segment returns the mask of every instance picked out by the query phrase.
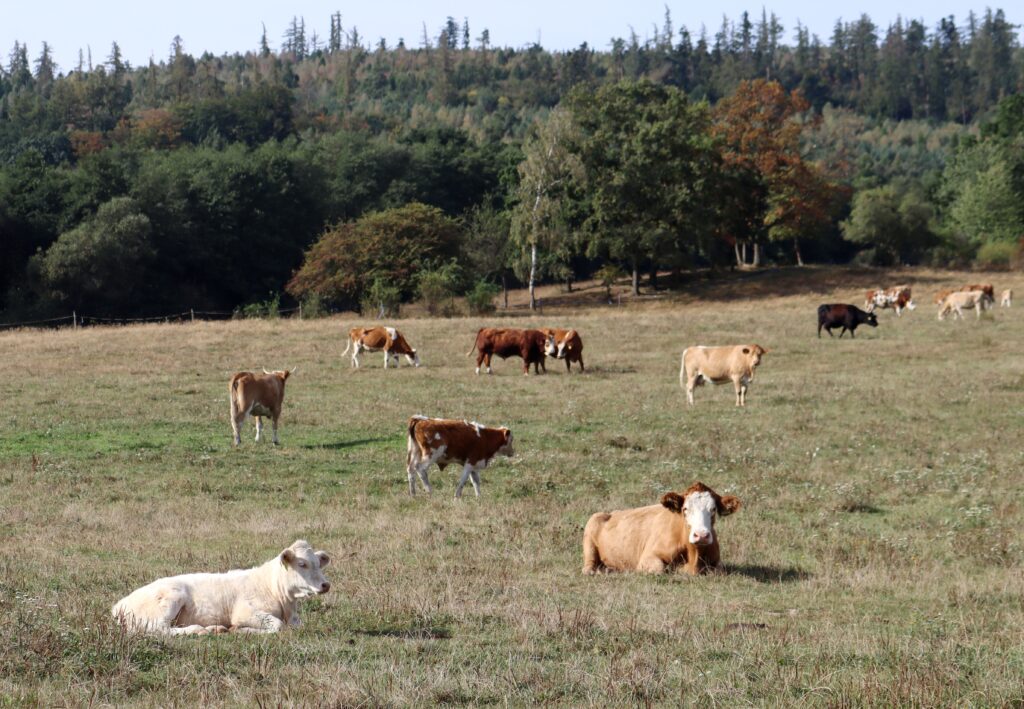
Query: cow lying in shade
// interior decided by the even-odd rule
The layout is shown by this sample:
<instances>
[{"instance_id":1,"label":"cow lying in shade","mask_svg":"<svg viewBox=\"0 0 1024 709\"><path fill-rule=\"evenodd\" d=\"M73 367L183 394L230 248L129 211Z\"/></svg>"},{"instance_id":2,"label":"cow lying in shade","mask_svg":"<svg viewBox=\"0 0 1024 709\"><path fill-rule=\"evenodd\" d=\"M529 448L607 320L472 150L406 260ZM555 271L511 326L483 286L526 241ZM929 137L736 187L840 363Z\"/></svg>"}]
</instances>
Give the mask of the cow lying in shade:
<instances>
[{"instance_id":1,"label":"cow lying in shade","mask_svg":"<svg viewBox=\"0 0 1024 709\"><path fill-rule=\"evenodd\" d=\"M733 381L736 395L736 406L745 406L745 397L749 384L753 380L756 367L760 364L761 359L768 351L758 344L713 347L701 346L690 347L683 351L680 373L680 385L686 388L688 404L694 405L693 393L695 388L707 382L721 384Z\"/></svg>"},{"instance_id":2,"label":"cow lying in shade","mask_svg":"<svg viewBox=\"0 0 1024 709\"><path fill-rule=\"evenodd\" d=\"M593 514L585 526L583 543L583 574L592 574L602 570L658 573L682 565L683 571L695 575L720 566L719 539L714 527L716 517L729 515L740 508L740 500L732 495L721 496L701 482L696 482L681 494L670 492L663 495L659 504L638 508Z\"/></svg>"},{"instance_id":3,"label":"cow lying in shade","mask_svg":"<svg viewBox=\"0 0 1024 709\"><path fill-rule=\"evenodd\" d=\"M273 445L279 445L278 425L282 407L286 381L295 369L266 372L261 375L248 372L241 372L234 375L229 383L230 412L234 445L240 445L240 429L250 415L255 417L256 430L255 441L260 442L263 428L262 417L272 417Z\"/></svg>"},{"instance_id":4,"label":"cow lying in shade","mask_svg":"<svg viewBox=\"0 0 1024 709\"><path fill-rule=\"evenodd\" d=\"M567 371L571 371L571 362L579 362L580 372L585 371L582 355L583 344L581 338L575 329L569 329L541 328L540 330L547 337L545 352L547 356L565 360Z\"/></svg>"},{"instance_id":5,"label":"cow lying in shade","mask_svg":"<svg viewBox=\"0 0 1024 709\"><path fill-rule=\"evenodd\" d=\"M435 462L442 471L449 464L463 465L463 472L455 491L455 497L460 499L466 480L471 480L476 496L480 496L480 484L479 471L485 468L494 457L501 455L510 457L514 455L512 432L507 428L489 428L475 422L414 416L409 420L407 450L407 472L410 495L415 495L416 487L415 480L417 473L427 493L432 492L428 477L428 468Z\"/></svg>"},{"instance_id":6,"label":"cow lying in shade","mask_svg":"<svg viewBox=\"0 0 1024 709\"><path fill-rule=\"evenodd\" d=\"M416 350L411 347L403 335L396 328L380 326L370 328L352 327L349 332L349 344L342 353L342 357L352 349L351 366L359 369L359 354L364 351L373 352L384 351L384 368L387 369L392 359L396 368L399 364L399 356L404 355L409 363L416 367L420 367L420 360Z\"/></svg>"},{"instance_id":7,"label":"cow lying in shade","mask_svg":"<svg viewBox=\"0 0 1024 709\"><path fill-rule=\"evenodd\" d=\"M193 573L160 579L138 589L116 603L112 608L112 615L132 631L177 635L221 633L232 631L252 633L275 633L283 628L300 626L297 601L330 591L330 584L321 571L331 560L324 551L315 551L305 540L297 540L273 559L257 567L220 573Z\"/></svg>"}]
</instances>

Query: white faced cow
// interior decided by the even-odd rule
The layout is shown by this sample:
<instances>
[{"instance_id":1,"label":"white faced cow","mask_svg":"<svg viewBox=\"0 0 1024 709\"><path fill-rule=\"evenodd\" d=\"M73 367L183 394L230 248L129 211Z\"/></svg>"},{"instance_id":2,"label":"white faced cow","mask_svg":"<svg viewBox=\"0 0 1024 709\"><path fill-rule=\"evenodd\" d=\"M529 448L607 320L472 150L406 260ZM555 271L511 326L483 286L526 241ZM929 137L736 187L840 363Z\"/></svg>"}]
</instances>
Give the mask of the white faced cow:
<instances>
[{"instance_id":1,"label":"white faced cow","mask_svg":"<svg viewBox=\"0 0 1024 709\"><path fill-rule=\"evenodd\" d=\"M111 614L131 631L173 635L222 633L232 631L252 633L274 633L284 628L300 626L297 601L330 591L330 584L321 572L331 559L324 551L315 551L305 540L298 540L272 559L257 567L220 573L193 573L160 579L138 589L114 604Z\"/></svg>"},{"instance_id":2,"label":"white faced cow","mask_svg":"<svg viewBox=\"0 0 1024 709\"><path fill-rule=\"evenodd\" d=\"M373 352L384 351L384 368L387 369L392 361L397 369L399 362L399 355L404 355L409 363L416 367L420 367L420 360L416 350L411 347L402 334L396 328L380 326L370 328L352 327L349 332L349 344L343 352L342 357L352 348L351 367L359 368L359 354L363 351Z\"/></svg>"}]
</instances>

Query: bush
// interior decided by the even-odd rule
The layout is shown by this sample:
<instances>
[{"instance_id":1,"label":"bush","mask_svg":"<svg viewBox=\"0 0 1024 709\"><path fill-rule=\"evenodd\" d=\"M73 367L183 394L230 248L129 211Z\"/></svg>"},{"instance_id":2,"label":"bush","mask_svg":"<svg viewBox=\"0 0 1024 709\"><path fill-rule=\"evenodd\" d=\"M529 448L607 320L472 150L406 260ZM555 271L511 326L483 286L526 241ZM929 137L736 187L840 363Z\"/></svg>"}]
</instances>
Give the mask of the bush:
<instances>
[{"instance_id":1,"label":"bush","mask_svg":"<svg viewBox=\"0 0 1024 709\"><path fill-rule=\"evenodd\" d=\"M275 319L280 317L280 294L276 293L270 293L268 300L254 302L243 306L235 311L234 316L247 319L259 319L264 318Z\"/></svg>"},{"instance_id":2,"label":"bush","mask_svg":"<svg viewBox=\"0 0 1024 709\"><path fill-rule=\"evenodd\" d=\"M401 290L396 286L390 285L384 279L377 277L366 291L361 303L361 313L365 316L379 319L399 317L401 299Z\"/></svg>"},{"instance_id":3,"label":"bush","mask_svg":"<svg viewBox=\"0 0 1024 709\"><path fill-rule=\"evenodd\" d=\"M975 265L983 268L1000 269L1008 269L1017 259L1019 248L1017 244L1006 242L987 242L980 247L975 258Z\"/></svg>"},{"instance_id":4,"label":"bush","mask_svg":"<svg viewBox=\"0 0 1024 709\"><path fill-rule=\"evenodd\" d=\"M418 284L417 288L420 299L431 316L442 315L446 317L452 316L455 311L453 299L461 277L461 269L454 259L443 265L426 265L417 276Z\"/></svg>"},{"instance_id":5,"label":"bush","mask_svg":"<svg viewBox=\"0 0 1024 709\"><path fill-rule=\"evenodd\" d=\"M626 275L618 265L611 263L607 263L594 274L597 279L602 283L606 289L606 295L609 300L611 299L611 286L619 279Z\"/></svg>"},{"instance_id":6,"label":"bush","mask_svg":"<svg viewBox=\"0 0 1024 709\"><path fill-rule=\"evenodd\" d=\"M494 313L497 310L493 300L501 293L501 288L497 285L484 280L477 282L473 289L466 295L466 300L470 314L477 315L486 315Z\"/></svg>"},{"instance_id":7,"label":"bush","mask_svg":"<svg viewBox=\"0 0 1024 709\"><path fill-rule=\"evenodd\" d=\"M324 300L318 293L310 292L301 301L301 312L303 319L317 319L327 316L329 311Z\"/></svg>"}]
</instances>

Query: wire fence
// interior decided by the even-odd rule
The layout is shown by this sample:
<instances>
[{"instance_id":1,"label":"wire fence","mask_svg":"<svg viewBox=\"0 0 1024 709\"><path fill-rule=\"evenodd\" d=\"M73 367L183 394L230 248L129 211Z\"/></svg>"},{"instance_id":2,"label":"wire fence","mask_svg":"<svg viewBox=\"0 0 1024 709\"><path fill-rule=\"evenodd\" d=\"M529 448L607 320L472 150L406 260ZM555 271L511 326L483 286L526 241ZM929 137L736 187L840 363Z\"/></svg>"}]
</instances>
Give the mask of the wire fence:
<instances>
[{"instance_id":1,"label":"wire fence","mask_svg":"<svg viewBox=\"0 0 1024 709\"><path fill-rule=\"evenodd\" d=\"M124 325L144 323L166 323L237 319L265 319L272 316L268 315L255 318L239 310L233 311L204 311L191 309L183 312L144 317L116 317L81 315L74 311L70 315L29 321L0 322L0 331L5 330L25 328L46 328L53 329L64 327L78 328L94 325ZM278 316L303 317L302 305L291 308L281 308L276 311Z\"/></svg>"}]
</instances>

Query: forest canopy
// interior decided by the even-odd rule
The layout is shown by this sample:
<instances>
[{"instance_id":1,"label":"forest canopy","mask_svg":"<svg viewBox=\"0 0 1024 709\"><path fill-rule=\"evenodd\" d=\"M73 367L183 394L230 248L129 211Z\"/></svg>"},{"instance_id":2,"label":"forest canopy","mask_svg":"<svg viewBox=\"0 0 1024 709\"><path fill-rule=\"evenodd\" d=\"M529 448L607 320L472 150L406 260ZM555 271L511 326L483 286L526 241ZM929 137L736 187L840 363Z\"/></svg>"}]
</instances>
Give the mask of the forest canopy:
<instances>
[{"instance_id":1,"label":"forest canopy","mask_svg":"<svg viewBox=\"0 0 1024 709\"><path fill-rule=\"evenodd\" d=\"M773 12L727 20L712 34L675 26L667 12L650 37L613 37L602 51L586 43L571 51L491 46L488 32L449 18L415 47L368 43L336 13L324 42L297 17L275 48L264 34L245 55L192 55L176 36L165 59L131 67L115 43L102 63L85 58L63 72L46 44L34 58L17 42L0 71L0 305L9 320L84 309L96 315L134 316L193 308L235 309L272 295L319 299L336 307L357 307L375 282L409 300L423 294L424 268L460 292L491 283L571 281L620 268L633 274L633 289L658 287L658 270L809 260L1007 266L1019 263L1024 219L1024 60L1015 25L998 9L933 23L897 18L883 28L866 15L837 24L825 40L798 24L787 32Z\"/></svg>"}]
</instances>

